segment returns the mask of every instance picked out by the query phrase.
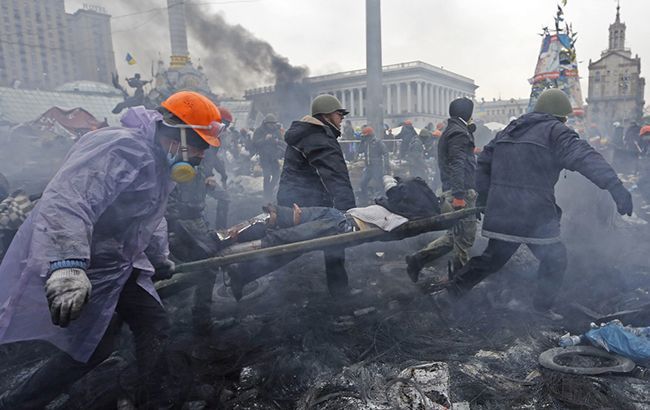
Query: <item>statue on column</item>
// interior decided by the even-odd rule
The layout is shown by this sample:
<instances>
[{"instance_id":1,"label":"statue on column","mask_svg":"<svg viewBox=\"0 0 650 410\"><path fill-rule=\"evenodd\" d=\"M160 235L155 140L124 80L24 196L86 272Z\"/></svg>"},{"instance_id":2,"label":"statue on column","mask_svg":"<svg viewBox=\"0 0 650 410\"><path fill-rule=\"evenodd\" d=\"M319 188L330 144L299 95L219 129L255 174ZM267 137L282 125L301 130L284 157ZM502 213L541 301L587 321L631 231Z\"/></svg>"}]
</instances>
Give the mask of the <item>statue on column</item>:
<instances>
[{"instance_id":1,"label":"statue on column","mask_svg":"<svg viewBox=\"0 0 650 410\"><path fill-rule=\"evenodd\" d=\"M145 95L144 90L145 85L152 82L152 80L142 80L140 74L136 73L134 77L126 78L127 83L130 87L135 89L134 95L131 97L121 84L119 84L119 78L117 74L113 74L112 78L114 87L120 90L123 94L124 100L116 105L112 111L115 114L119 114L124 109L130 107L143 105L151 109L151 105L148 99Z\"/></svg>"}]
</instances>

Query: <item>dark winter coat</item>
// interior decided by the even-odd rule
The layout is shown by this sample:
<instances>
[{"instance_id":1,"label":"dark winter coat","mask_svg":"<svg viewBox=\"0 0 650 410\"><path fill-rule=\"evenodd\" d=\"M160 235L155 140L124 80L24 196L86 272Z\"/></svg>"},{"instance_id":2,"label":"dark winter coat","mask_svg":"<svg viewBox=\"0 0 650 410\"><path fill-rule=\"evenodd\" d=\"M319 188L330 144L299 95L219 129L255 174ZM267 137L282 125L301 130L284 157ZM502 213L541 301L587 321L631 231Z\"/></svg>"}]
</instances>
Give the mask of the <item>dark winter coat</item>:
<instances>
[{"instance_id":1,"label":"dark winter coat","mask_svg":"<svg viewBox=\"0 0 650 410\"><path fill-rule=\"evenodd\" d=\"M418 177L412 178L404 178L394 177L398 184L386 192L386 195L375 200L376 203L392 212L412 220L436 216L440 214L440 204L438 199L435 194L424 180Z\"/></svg>"},{"instance_id":2,"label":"dark winter coat","mask_svg":"<svg viewBox=\"0 0 650 410\"><path fill-rule=\"evenodd\" d=\"M390 168L388 151L384 142L374 137L367 137L362 139L359 150L360 153L364 155L364 159L366 168L378 169L387 174Z\"/></svg>"},{"instance_id":3,"label":"dark winter coat","mask_svg":"<svg viewBox=\"0 0 650 410\"><path fill-rule=\"evenodd\" d=\"M403 159L406 157L408 150L409 152L409 147L412 142L418 135L416 131L412 125L404 125L399 133L396 137L397 139L401 139L400 150L399 157Z\"/></svg>"},{"instance_id":4,"label":"dark winter coat","mask_svg":"<svg viewBox=\"0 0 650 410\"><path fill-rule=\"evenodd\" d=\"M610 189L621 183L615 172L602 156L585 141L580 139L577 133L551 115L533 112L524 115L512 122L487 145L478 158L477 189L479 193L479 203L487 202L483 231L483 236L514 242L541 244L553 243L559 240L561 212L555 201L554 187L563 169L579 172L602 189Z\"/></svg>"},{"instance_id":5,"label":"dark winter coat","mask_svg":"<svg viewBox=\"0 0 650 410\"><path fill-rule=\"evenodd\" d=\"M282 206L291 206L295 203L303 207L318 206L333 207L344 211L356 206L355 199L342 151L337 139L340 134L336 129L311 116L307 116L299 121L294 121L285 134L285 141L287 145L284 164L279 184L277 199L278 204Z\"/></svg>"},{"instance_id":6,"label":"dark winter coat","mask_svg":"<svg viewBox=\"0 0 650 410\"><path fill-rule=\"evenodd\" d=\"M466 191L475 188L476 161L476 157L474 152L475 146L474 138L467 125L459 118L449 118L447 126L443 132L438 145L438 161L443 191L451 191L453 196L460 199L464 198Z\"/></svg>"},{"instance_id":7,"label":"dark winter coat","mask_svg":"<svg viewBox=\"0 0 650 410\"><path fill-rule=\"evenodd\" d=\"M285 150L285 147L280 135L280 130L277 128L270 129L263 125L255 130L252 140L253 154L259 154L260 160L260 165L264 168L270 165L270 166L277 165L277 163L282 157ZM270 134L270 138L266 137Z\"/></svg>"}]
</instances>

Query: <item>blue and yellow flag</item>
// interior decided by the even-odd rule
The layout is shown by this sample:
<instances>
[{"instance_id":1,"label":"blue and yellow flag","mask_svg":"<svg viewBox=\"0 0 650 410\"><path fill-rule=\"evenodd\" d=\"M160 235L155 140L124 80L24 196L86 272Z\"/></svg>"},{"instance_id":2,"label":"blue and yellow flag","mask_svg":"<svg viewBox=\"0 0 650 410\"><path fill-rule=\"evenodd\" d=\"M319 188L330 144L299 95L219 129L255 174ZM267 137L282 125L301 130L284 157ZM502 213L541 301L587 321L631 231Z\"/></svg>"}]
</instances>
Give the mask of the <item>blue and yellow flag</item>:
<instances>
[{"instance_id":1,"label":"blue and yellow flag","mask_svg":"<svg viewBox=\"0 0 650 410\"><path fill-rule=\"evenodd\" d=\"M127 52L125 60L130 65L134 65L136 64L136 60L135 59L131 54Z\"/></svg>"}]
</instances>

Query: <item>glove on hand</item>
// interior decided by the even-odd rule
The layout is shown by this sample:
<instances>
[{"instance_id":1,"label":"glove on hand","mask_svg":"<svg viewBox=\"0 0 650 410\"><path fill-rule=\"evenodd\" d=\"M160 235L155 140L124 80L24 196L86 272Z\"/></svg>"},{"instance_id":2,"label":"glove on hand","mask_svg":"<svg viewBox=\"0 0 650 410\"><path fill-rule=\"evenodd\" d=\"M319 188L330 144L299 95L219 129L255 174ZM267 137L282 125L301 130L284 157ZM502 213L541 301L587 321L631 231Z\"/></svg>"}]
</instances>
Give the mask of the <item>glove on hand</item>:
<instances>
[{"instance_id":1,"label":"glove on hand","mask_svg":"<svg viewBox=\"0 0 650 410\"><path fill-rule=\"evenodd\" d=\"M175 263L171 260L168 259L155 266L155 273L152 278L153 282L154 281L166 280L171 278L175 272Z\"/></svg>"},{"instance_id":2,"label":"glove on hand","mask_svg":"<svg viewBox=\"0 0 650 410\"><path fill-rule=\"evenodd\" d=\"M619 214L631 216L633 211L633 206L632 197L629 191L621 184L619 184L610 190L610 193L617 206L617 210Z\"/></svg>"},{"instance_id":3,"label":"glove on hand","mask_svg":"<svg viewBox=\"0 0 650 410\"><path fill-rule=\"evenodd\" d=\"M46 282L45 287L46 294L53 324L63 327L67 327L70 322L78 318L84 305L88 302L91 294L92 286L84 270L77 268L62 268L54 271Z\"/></svg>"},{"instance_id":4,"label":"glove on hand","mask_svg":"<svg viewBox=\"0 0 650 410\"><path fill-rule=\"evenodd\" d=\"M452 206L455 210L462 209L466 207L466 202L464 199L454 198L453 198L452 202Z\"/></svg>"},{"instance_id":5,"label":"glove on hand","mask_svg":"<svg viewBox=\"0 0 650 410\"><path fill-rule=\"evenodd\" d=\"M397 180L392 176L390 175L384 175L383 177L384 191L387 192L398 184Z\"/></svg>"}]
</instances>

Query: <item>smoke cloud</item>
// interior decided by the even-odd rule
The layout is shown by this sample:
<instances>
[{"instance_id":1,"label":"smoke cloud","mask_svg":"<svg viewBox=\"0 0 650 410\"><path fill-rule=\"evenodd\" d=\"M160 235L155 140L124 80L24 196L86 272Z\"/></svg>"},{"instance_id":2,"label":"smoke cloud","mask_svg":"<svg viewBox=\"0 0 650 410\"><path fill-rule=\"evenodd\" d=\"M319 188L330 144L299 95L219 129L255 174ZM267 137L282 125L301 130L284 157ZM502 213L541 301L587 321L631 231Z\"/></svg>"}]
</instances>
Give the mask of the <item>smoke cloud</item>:
<instances>
[{"instance_id":1,"label":"smoke cloud","mask_svg":"<svg viewBox=\"0 0 650 410\"><path fill-rule=\"evenodd\" d=\"M287 58L279 55L269 43L256 37L243 26L228 23L224 15L216 12L206 13L206 6L186 1L185 7L190 55L195 66L201 65L209 79L213 92L234 97L241 97L246 89L273 84L288 84L300 81L308 74L308 68L292 65ZM114 47L121 79L137 71L148 77L151 62L161 59L169 64L170 46L166 0L148 0L137 2L120 0L111 3L107 10L113 16L112 23ZM131 53L139 63L135 66L123 67L122 59L126 52ZM82 6L80 1L72 0L68 3L69 13Z\"/></svg>"},{"instance_id":2,"label":"smoke cloud","mask_svg":"<svg viewBox=\"0 0 650 410\"><path fill-rule=\"evenodd\" d=\"M188 22L188 31L191 41L198 43L205 52L201 56L201 61L206 73L211 80L217 90L222 90L230 94L240 93L245 89L273 83L285 84L299 81L307 75L308 71L306 67L299 67L291 65L288 59L277 54L270 44L256 37L241 25L232 25L226 22L224 16L217 13L206 15L200 7L188 5L186 9L186 18Z\"/></svg>"}]
</instances>

